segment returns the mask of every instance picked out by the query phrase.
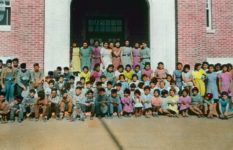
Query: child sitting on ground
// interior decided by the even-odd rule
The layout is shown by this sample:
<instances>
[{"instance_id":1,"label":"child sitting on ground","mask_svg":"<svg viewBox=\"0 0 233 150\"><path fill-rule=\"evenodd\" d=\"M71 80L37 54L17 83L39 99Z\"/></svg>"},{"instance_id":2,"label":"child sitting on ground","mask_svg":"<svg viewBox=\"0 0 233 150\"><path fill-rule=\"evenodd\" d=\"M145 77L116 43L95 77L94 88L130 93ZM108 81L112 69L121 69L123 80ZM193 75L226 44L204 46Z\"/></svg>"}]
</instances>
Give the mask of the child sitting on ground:
<instances>
[{"instance_id":1,"label":"child sitting on ground","mask_svg":"<svg viewBox=\"0 0 233 150\"><path fill-rule=\"evenodd\" d=\"M158 113L162 111L161 110L162 98L160 96L160 92L157 88L155 91L154 89L154 97L152 99L152 107L153 111L152 115L156 117L158 117Z\"/></svg>"},{"instance_id":2,"label":"child sitting on ground","mask_svg":"<svg viewBox=\"0 0 233 150\"><path fill-rule=\"evenodd\" d=\"M134 95L133 101L134 103L134 107L135 117L140 117L142 114L142 106L143 108L141 97L141 92L139 90L135 90Z\"/></svg>"}]
</instances>

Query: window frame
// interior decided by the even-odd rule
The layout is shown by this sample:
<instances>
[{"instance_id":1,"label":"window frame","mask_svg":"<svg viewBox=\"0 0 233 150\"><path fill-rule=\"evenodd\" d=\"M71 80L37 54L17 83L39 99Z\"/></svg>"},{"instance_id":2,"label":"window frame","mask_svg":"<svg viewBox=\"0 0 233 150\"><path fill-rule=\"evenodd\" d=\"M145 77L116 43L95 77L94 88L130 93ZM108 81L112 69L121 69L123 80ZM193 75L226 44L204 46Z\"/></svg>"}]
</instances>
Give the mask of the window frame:
<instances>
[{"instance_id":1,"label":"window frame","mask_svg":"<svg viewBox=\"0 0 233 150\"><path fill-rule=\"evenodd\" d=\"M2 25L0 25L0 31L11 31L11 15L10 13L10 17L7 16L7 19L10 19L10 24ZM4 5L0 5L0 7L2 7L9 8L11 13L11 7L12 0L8 0L9 1L9 5L3 4ZM8 23L8 20L7 21ZM6 1L7 1L7 0L6 0Z\"/></svg>"},{"instance_id":2,"label":"window frame","mask_svg":"<svg viewBox=\"0 0 233 150\"><path fill-rule=\"evenodd\" d=\"M206 16L205 14L206 18L205 23L207 32L212 32L210 33L214 32L213 27L213 17L212 4L212 0L206 0L205 6L205 10Z\"/></svg>"}]
</instances>

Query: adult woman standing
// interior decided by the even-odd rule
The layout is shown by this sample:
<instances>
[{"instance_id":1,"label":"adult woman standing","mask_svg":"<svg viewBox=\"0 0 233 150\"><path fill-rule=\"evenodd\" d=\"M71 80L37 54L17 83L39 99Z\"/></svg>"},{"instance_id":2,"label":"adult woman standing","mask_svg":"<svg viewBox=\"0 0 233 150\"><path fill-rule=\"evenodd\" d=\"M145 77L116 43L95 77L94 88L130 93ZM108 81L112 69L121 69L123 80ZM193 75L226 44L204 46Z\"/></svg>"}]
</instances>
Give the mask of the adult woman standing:
<instances>
[{"instance_id":1,"label":"adult woman standing","mask_svg":"<svg viewBox=\"0 0 233 150\"><path fill-rule=\"evenodd\" d=\"M129 40L126 40L125 43L125 45L122 50L121 57L122 64L125 68L127 64L128 66L128 64L132 66L133 62L132 49L132 47L130 47L130 43Z\"/></svg>"},{"instance_id":2,"label":"adult woman standing","mask_svg":"<svg viewBox=\"0 0 233 150\"><path fill-rule=\"evenodd\" d=\"M114 66L114 70L116 71L118 67L121 63L121 56L122 48L120 46L120 42L116 42L115 45L117 47L113 48L112 57L112 61Z\"/></svg>"},{"instance_id":3,"label":"adult woman standing","mask_svg":"<svg viewBox=\"0 0 233 150\"><path fill-rule=\"evenodd\" d=\"M136 69L134 68L138 65L140 65L140 50L141 52L140 46L138 42L135 43L135 47L134 47L132 52L133 58L133 68Z\"/></svg>"},{"instance_id":4,"label":"adult woman standing","mask_svg":"<svg viewBox=\"0 0 233 150\"><path fill-rule=\"evenodd\" d=\"M103 48L101 50L101 67L102 71L105 71L107 67L108 68L109 65L112 64L112 51L113 50L109 49L109 44L106 42L104 42Z\"/></svg>"},{"instance_id":5,"label":"adult woman standing","mask_svg":"<svg viewBox=\"0 0 233 150\"><path fill-rule=\"evenodd\" d=\"M101 58L100 60L101 54L100 55L101 47L99 45L99 41L95 41L94 46L92 49L92 63L91 68L93 71L96 64L101 64Z\"/></svg>"},{"instance_id":6,"label":"adult woman standing","mask_svg":"<svg viewBox=\"0 0 233 150\"><path fill-rule=\"evenodd\" d=\"M80 50L77 46L77 43L75 42L73 43L72 54L72 59L71 63L72 67L72 70L75 75L78 75L78 72L81 72L81 68L80 55Z\"/></svg>"},{"instance_id":7,"label":"adult woman standing","mask_svg":"<svg viewBox=\"0 0 233 150\"><path fill-rule=\"evenodd\" d=\"M80 56L81 60L81 68L83 71L83 67L87 66L88 68L89 69L90 69L91 61L91 57L92 51L90 47L88 46L88 42L83 42L83 46L80 51L81 58Z\"/></svg>"}]
</instances>

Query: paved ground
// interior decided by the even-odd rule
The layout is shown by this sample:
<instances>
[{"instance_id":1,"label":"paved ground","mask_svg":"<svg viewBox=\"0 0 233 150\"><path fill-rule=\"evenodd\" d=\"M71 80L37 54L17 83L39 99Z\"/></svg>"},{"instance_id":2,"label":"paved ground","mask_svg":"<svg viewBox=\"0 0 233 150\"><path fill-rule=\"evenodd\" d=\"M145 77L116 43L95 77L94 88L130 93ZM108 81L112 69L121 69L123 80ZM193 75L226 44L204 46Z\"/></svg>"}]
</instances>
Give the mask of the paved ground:
<instances>
[{"instance_id":1,"label":"paved ground","mask_svg":"<svg viewBox=\"0 0 233 150\"><path fill-rule=\"evenodd\" d=\"M215 119L211 120L207 119L199 119L195 117L183 118L175 118L161 117L157 119L153 118L148 119L144 118L129 118L107 120L105 119L100 120L96 118L92 121L78 122L80 121L70 122L65 120L61 121L51 120L45 123L42 121L38 122L30 121L25 121L21 124L17 123L0 124L0 150L83 150L87 149L100 150L113 150L117 149L132 150L156 149L167 150L233 150L233 119L227 120L223 120Z\"/></svg>"}]
</instances>

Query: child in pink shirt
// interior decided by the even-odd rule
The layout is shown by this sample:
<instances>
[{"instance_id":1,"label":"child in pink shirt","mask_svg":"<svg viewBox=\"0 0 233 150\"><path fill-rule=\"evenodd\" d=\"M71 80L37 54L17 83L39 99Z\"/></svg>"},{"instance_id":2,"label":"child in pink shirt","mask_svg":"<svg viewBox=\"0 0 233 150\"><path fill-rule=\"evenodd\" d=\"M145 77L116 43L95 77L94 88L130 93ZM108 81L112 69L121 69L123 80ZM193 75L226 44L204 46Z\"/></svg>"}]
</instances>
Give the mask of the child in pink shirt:
<instances>
[{"instance_id":1,"label":"child in pink shirt","mask_svg":"<svg viewBox=\"0 0 233 150\"><path fill-rule=\"evenodd\" d=\"M155 89L154 92L154 97L152 99L152 104L153 112L153 116L158 117L158 112L162 112L161 111L162 98L160 96L160 91L157 89Z\"/></svg>"}]
</instances>

